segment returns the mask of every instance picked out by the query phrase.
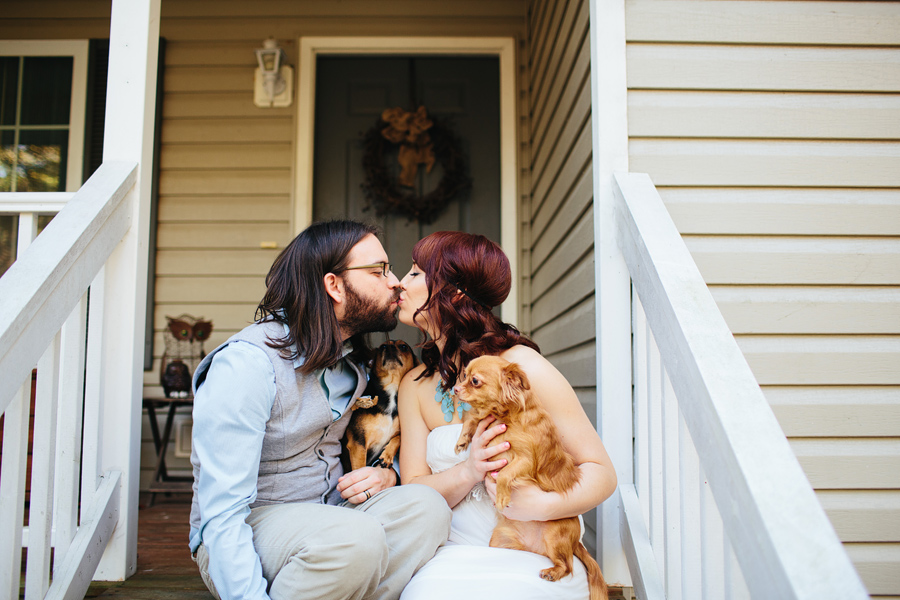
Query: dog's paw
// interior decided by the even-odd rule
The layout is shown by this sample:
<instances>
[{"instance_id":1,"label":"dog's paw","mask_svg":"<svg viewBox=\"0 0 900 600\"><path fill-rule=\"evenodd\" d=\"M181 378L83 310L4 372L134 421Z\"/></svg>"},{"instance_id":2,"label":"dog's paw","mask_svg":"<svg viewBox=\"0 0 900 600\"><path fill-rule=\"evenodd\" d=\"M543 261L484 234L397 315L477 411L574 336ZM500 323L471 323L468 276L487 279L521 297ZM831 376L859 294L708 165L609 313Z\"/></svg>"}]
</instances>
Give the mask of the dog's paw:
<instances>
[{"instance_id":1,"label":"dog's paw","mask_svg":"<svg viewBox=\"0 0 900 600\"><path fill-rule=\"evenodd\" d=\"M389 469L393 468L393 457L386 457L383 455L374 461L372 466L385 468Z\"/></svg>"},{"instance_id":2,"label":"dog's paw","mask_svg":"<svg viewBox=\"0 0 900 600\"><path fill-rule=\"evenodd\" d=\"M557 581L563 577L566 573L565 574L566 568L561 566L556 566L551 568L545 569L540 572L540 577L545 580L553 582Z\"/></svg>"},{"instance_id":3,"label":"dog's paw","mask_svg":"<svg viewBox=\"0 0 900 600\"><path fill-rule=\"evenodd\" d=\"M360 408L365 409L370 408L376 405L378 401L378 396L363 396L356 399L356 403L354 408Z\"/></svg>"}]
</instances>

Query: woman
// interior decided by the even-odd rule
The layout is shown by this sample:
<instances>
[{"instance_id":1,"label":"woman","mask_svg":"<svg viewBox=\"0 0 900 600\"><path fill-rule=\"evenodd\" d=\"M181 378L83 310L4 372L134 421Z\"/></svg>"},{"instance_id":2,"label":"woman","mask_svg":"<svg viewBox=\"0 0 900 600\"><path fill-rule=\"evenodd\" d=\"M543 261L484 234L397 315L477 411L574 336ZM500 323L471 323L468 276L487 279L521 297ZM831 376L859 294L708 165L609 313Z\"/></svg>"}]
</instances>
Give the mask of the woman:
<instances>
[{"instance_id":1,"label":"woman","mask_svg":"<svg viewBox=\"0 0 900 600\"><path fill-rule=\"evenodd\" d=\"M542 580L538 573L552 563L545 557L527 552L487 547L496 521L493 505L496 485L491 474L504 467L506 460L494 458L507 449L507 443L492 445L491 440L506 428L489 417L480 423L467 453L456 455L454 448L460 432L463 411L451 390L468 361L483 354L497 355L519 364L528 376L535 396L552 416L565 445L581 472L581 482L566 494L547 493L534 486L516 490L503 514L514 520L548 520L579 515L597 506L614 492L617 478L602 442L584 412L572 388L558 370L539 354L537 345L500 320L490 310L505 300L512 284L508 259L498 246L483 236L456 232L437 232L419 241L413 249L413 267L401 282L399 321L420 328L428 336L422 347L423 364L407 374L400 385L399 402L402 436L400 467L403 483L426 484L441 493L454 511L450 539L416 575L401 595L406 600L462 597L531 598L588 598L588 589L584 567L576 558L574 574L554 583Z\"/></svg>"}]
</instances>

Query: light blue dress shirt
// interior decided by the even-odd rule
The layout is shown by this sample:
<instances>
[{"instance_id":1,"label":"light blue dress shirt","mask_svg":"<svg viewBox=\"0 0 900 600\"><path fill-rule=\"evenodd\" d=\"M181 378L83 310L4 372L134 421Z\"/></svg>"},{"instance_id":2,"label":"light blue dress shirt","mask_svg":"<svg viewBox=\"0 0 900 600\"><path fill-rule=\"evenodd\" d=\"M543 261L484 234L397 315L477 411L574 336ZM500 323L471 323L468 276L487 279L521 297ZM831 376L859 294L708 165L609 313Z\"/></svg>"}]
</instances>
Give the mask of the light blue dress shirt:
<instances>
[{"instance_id":1,"label":"light blue dress shirt","mask_svg":"<svg viewBox=\"0 0 900 600\"><path fill-rule=\"evenodd\" d=\"M236 341L214 354L205 380L195 392L193 442L201 467L198 483L199 508L202 520L200 530L190 528L190 549L193 554L202 542L218 559L210 562L209 571L221 598L263 599L268 598L259 558L253 546L251 528L245 521L257 496L257 480L263 439L276 394L274 367L265 352L250 342ZM343 357L334 367L316 372L329 399L335 421L345 412L357 383L357 374ZM303 356L293 361L296 369L303 364ZM343 352L345 358L351 349L347 343Z\"/></svg>"}]
</instances>

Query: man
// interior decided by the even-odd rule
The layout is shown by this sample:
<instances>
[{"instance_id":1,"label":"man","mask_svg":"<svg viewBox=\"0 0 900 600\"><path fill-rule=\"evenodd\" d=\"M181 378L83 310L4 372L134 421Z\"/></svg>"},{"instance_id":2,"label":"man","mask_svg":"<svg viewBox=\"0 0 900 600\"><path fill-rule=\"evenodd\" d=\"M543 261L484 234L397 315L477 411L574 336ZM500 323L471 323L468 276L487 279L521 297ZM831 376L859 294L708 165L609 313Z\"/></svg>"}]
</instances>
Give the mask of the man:
<instances>
[{"instance_id":1,"label":"man","mask_svg":"<svg viewBox=\"0 0 900 600\"><path fill-rule=\"evenodd\" d=\"M432 556L449 532L450 511L441 495L424 485L396 486L399 478L394 470L368 466L342 475L340 442L350 417L349 403L363 391L368 377L359 361L367 354L364 333L395 328L399 282L391 271L387 256L372 227L351 220L314 224L294 239L277 258L266 279L267 291L257 310L257 320L206 357L196 369L192 458L194 477L190 548L206 585L218 599L397 598L412 574Z\"/></svg>"}]
</instances>

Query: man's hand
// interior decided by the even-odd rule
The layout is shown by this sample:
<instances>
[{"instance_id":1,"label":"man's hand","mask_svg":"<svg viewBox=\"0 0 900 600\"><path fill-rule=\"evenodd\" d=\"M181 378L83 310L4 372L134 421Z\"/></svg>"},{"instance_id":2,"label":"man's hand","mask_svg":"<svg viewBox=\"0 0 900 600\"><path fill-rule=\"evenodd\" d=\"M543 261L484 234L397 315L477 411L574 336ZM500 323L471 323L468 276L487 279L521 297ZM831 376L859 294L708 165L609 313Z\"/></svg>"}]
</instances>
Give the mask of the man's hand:
<instances>
[{"instance_id":1,"label":"man's hand","mask_svg":"<svg viewBox=\"0 0 900 600\"><path fill-rule=\"evenodd\" d=\"M345 474L338 480L337 489L343 498L354 504L361 504L379 492L394 486L398 481L396 472L392 469L376 467L363 467Z\"/></svg>"}]
</instances>

